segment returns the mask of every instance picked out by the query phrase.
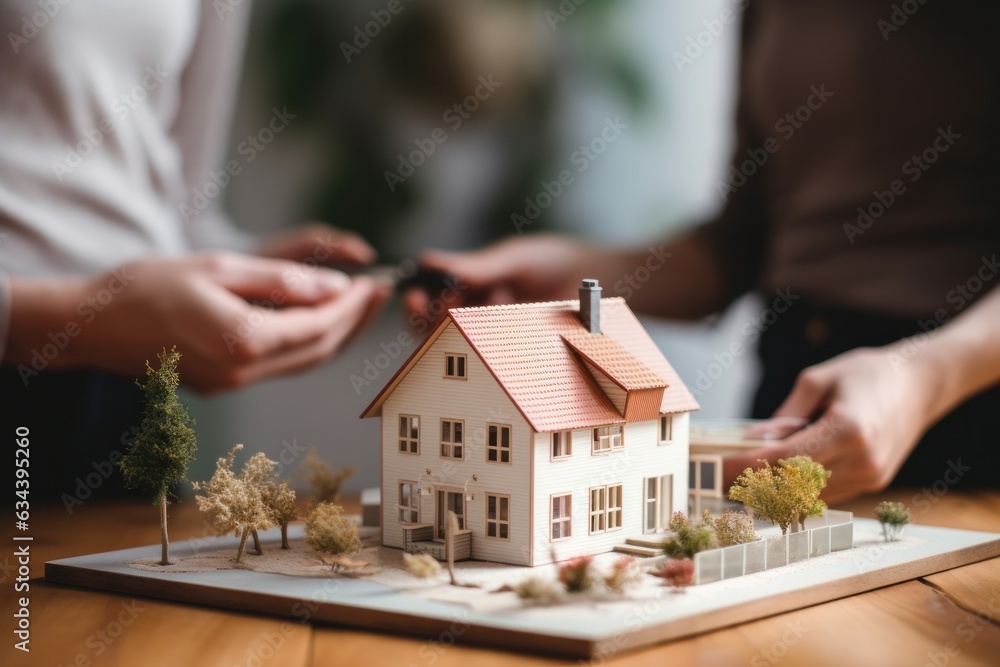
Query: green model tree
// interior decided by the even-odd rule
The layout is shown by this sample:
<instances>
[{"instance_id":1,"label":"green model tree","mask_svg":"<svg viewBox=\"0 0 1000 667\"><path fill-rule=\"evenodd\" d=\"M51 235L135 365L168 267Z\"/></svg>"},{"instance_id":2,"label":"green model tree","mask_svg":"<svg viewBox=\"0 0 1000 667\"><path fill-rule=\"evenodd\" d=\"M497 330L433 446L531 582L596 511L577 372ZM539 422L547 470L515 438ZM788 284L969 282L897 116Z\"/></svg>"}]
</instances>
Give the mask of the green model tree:
<instances>
[{"instance_id":1,"label":"green model tree","mask_svg":"<svg viewBox=\"0 0 1000 667\"><path fill-rule=\"evenodd\" d=\"M196 434L193 428L194 421L177 395L179 376L176 369L181 354L173 347L169 352L164 348L158 356L160 366L154 370L147 360L146 383L137 382L144 394L144 408L140 431L132 441L128 450L119 463L127 488L152 492L154 504L159 505L162 548L160 565L170 565L167 523L167 510L172 486L185 479L188 465L193 459L197 448Z\"/></svg>"}]
</instances>

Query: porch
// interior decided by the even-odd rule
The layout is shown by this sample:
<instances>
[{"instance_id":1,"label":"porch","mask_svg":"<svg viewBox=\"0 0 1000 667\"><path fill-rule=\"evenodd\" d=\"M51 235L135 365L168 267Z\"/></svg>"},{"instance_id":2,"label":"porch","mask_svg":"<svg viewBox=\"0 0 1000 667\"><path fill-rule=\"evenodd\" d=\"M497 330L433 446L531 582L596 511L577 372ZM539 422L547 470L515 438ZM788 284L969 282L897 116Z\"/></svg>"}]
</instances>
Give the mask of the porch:
<instances>
[{"instance_id":1,"label":"porch","mask_svg":"<svg viewBox=\"0 0 1000 667\"><path fill-rule=\"evenodd\" d=\"M434 525L423 523L403 524L404 551L413 554L425 553L442 562L447 559L444 540L434 540ZM457 561L470 559L472 548L472 530L458 530L455 536L454 559Z\"/></svg>"}]
</instances>

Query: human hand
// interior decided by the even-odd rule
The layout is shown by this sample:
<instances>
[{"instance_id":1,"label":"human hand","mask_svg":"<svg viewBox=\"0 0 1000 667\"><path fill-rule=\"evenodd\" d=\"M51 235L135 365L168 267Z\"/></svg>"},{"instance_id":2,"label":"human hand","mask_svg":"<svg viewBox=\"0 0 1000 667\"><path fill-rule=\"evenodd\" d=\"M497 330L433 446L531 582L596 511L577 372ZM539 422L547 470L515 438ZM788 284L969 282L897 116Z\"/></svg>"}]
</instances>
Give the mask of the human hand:
<instances>
[{"instance_id":1,"label":"human hand","mask_svg":"<svg viewBox=\"0 0 1000 667\"><path fill-rule=\"evenodd\" d=\"M264 257L290 260L323 266L331 266L339 264L351 264L364 265L371 264L378 254L367 242L354 233L337 229L324 224L314 223L302 227L280 232L264 238L259 245L257 254Z\"/></svg>"},{"instance_id":2,"label":"human hand","mask_svg":"<svg viewBox=\"0 0 1000 667\"><path fill-rule=\"evenodd\" d=\"M896 352L896 346L857 349L802 371L790 395L773 415L782 418L807 418L813 423L778 443L726 459L724 466L724 481L726 489L746 467L758 467L760 458L772 462L801 454L807 454L833 472L822 497L829 503L841 502L862 494L881 490L890 483L924 432L941 415L935 388L940 386L935 368L923 359L906 360Z\"/></svg>"},{"instance_id":3,"label":"human hand","mask_svg":"<svg viewBox=\"0 0 1000 667\"><path fill-rule=\"evenodd\" d=\"M79 333L51 363L53 367L92 366L135 378L141 375L145 360L153 357L160 348L175 345L183 354L180 369L184 384L205 393L240 387L263 379L307 369L331 357L378 309L389 295L366 278L351 280L341 273L321 268L305 268L299 263L236 254L216 253L177 258L144 259L87 280L73 290L51 284L16 283L12 287L12 338L6 362L18 363L18 357L29 359L31 347L45 341L45 331L61 330L69 320L78 325ZM34 334L24 328L36 321Z\"/></svg>"},{"instance_id":4,"label":"human hand","mask_svg":"<svg viewBox=\"0 0 1000 667\"><path fill-rule=\"evenodd\" d=\"M603 260L597 250L569 237L557 235L534 235L525 237L513 237L476 251L457 253L431 250L420 257L420 263L427 268L445 271L456 276L462 292L452 307L464 305L488 305L566 299L573 298L582 278L591 277L588 271L596 270ZM410 289L404 296L404 305L408 311L426 317L428 306L435 296L418 289Z\"/></svg>"}]
</instances>

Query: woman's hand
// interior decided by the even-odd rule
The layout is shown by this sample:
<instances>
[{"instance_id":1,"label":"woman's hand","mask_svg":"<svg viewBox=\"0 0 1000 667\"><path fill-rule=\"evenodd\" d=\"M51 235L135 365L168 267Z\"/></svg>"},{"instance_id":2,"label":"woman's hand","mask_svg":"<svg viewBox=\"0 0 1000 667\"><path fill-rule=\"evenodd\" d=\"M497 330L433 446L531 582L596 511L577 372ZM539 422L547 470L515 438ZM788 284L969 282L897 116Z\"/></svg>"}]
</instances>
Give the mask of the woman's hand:
<instances>
[{"instance_id":1,"label":"woman's hand","mask_svg":"<svg viewBox=\"0 0 1000 667\"><path fill-rule=\"evenodd\" d=\"M288 261L225 253L212 253L179 258L156 258L142 260L86 280L36 282L12 280L12 328L4 363L17 365L28 383L32 372L44 372L49 368L93 367L137 378L160 348L175 345L183 354L180 370L185 384L205 393L236 388L267 378L310 368L330 358L382 305L389 295L364 277L352 281L339 272ZM65 345L46 348L55 337Z\"/></svg>"}]
</instances>

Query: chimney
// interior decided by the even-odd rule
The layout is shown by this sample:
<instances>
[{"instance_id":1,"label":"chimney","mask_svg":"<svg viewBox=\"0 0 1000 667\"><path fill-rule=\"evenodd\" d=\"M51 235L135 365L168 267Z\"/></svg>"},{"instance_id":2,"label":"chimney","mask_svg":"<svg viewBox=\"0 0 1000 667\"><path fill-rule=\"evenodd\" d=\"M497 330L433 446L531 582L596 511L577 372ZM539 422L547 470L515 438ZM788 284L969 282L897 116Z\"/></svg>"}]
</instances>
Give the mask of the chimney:
<instances>
[{"instance_id":1,"label":"chimney","mask_svg":"<svg viewBox=\"0 0 1000 667\"><path fill-rule=\"evenodd\" d=\"M579 316L585 328L592 334L600 334L601 296L602 289L597 279L584 279L579 290Z\"/></svg>"}]
</instances>

